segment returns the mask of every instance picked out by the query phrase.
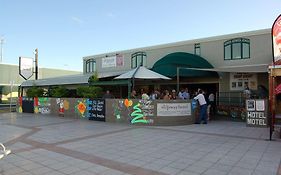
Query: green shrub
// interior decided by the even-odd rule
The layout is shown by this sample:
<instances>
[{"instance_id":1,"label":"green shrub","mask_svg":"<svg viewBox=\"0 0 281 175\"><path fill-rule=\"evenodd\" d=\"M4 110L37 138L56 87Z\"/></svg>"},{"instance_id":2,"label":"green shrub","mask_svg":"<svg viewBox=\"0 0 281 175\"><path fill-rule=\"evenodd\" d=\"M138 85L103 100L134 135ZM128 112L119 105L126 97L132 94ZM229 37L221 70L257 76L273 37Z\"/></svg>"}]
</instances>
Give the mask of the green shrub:
<instances>
[{"instance_id":1,"label":"green shrub","mask_svg":"<svg viewBox=\"0 0 281 175\"><path fill-rule=\"evenodd\" d=\"M80 86L82 87L78 87L77 90L77 94L79 97L88 98L98 98L102 96L102 89L101 87L91 86Z\"/></svg>"},{"instance_id":2,"label":"green shrub","mask_svg":"<svg viewBox=\"0 0 281 175\"><path fill-rule=\"evenodd\" d=\"M69 97L69 90L66 88L62 86L58 86L60 87L56 87L52 89L51 89L49 93L51 94L48 94L52 97L60 98L63 97Z\"/></svg>"},{"instance_id":3,"label":"green shrub","mask_svg":"<svg viewBox=\"0 0 281 175\"><path fill-rule=\"evenodd\" d=\"M99 74L95 71L93 75L89 77L89 81L88 79L89 84L93 83L94 82L98 82L99 80L98 75Z\"/></svg>"},{"instance_id":4,"label":"green shrub","mask_svg":"<svg viewBox=\"0 0 281 175\"><path fill-rule=\"evenodd\" d=\"M43 88L39 88L39 87L34 86L30 88L29 88L26 93L27 97L43 97L44 95L44 89Z\"/></svg>"}]
</instances>

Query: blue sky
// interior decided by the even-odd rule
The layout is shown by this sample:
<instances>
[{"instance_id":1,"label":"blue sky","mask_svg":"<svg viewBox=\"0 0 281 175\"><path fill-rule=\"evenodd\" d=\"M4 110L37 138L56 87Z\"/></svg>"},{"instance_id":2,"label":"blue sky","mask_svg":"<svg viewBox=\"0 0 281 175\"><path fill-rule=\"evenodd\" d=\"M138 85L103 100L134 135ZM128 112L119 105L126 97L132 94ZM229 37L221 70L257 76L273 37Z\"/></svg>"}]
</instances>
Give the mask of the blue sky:
<instances>
[{"instance_id":1,"label":"blue sky","mask_svg":"<svg viewBox=\"0 0 281 175\"><path fill-rule=\"evenodd\" d=\"M34 57L33 51L38 47L39 53L39 67L58 68L82 71L82 57L85 56L109 52L149 46L193 39L261 29L270 28L276 17L281 13L280 6L280 0L213 0L211 1L203 0L96 0L0 0L0 35L4 38L5 42L3 46L3 63L18 64L18 56Z\"/></svg>"}]
</instances>

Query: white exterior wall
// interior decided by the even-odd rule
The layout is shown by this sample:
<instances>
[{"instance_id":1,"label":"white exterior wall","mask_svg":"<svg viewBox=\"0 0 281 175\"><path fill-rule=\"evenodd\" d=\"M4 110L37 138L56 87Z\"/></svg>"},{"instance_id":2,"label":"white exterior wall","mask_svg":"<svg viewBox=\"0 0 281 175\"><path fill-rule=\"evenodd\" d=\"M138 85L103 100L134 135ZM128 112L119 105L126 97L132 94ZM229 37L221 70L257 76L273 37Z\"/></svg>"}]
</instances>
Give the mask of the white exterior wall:
<instances>
[{"instance_id":1,"label":"white exterior wall","mask_svg":"<svg viewBox=\"0 0 281 175\"><path fill-rule=\"evenodd\" d=\"M256 31L227 35L215 37L205 38L196 40L186 41L168 44L156 46L142 48L109 53L84 57L84 74L86 70L85 68L86 60L93 58L96 60L96 66L97 72L107 72L127 70L131 69L131 54L141 51L145 52L147 55L147 67L149 68L153 67L154 63L163 57L171 53L177 52L181 52L194 53L194 43L200 43L201 53L201 57L205 58L208 62L216 68L220 67L231 66L247 65L258 64L270 64L272 59L271 40L270 29L265 29ZM250 59L224 60L224 42L235 38L245 38L250 39ZM118 67L102 68L102 58L106 57L106 55L110 57L115 55L120 54L124 56L124 66Z\"/></svg>"}]
</instances>

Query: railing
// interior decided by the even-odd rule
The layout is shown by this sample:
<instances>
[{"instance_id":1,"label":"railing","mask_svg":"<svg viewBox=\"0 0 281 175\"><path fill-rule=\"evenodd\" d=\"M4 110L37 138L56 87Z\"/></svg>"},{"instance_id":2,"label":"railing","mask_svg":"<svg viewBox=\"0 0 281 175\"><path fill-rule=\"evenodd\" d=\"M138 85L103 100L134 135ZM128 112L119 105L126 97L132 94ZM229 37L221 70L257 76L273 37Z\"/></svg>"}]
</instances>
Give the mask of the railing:
<instances>
[{"instance_id":1,"label":"railing","mask_svg":"<svg viewBox=\"0 0 281 175\"><path fill-rule=\"evenodd\" d=\"M16 103L12 103L14 104L0 104L0 112L4 112L2 111L9 112L7 111L11 112L15 112L16 110Z\"/></svg>"},{"instance_id":2,"label":"railing","mask_svg":"<svg viewBox=\"0 0 281 175\"><path fill-rule=\"evenodd\" d=\"M243 93L241 92L218 92L217 95L217 105L234 106L241 106L241 107L245 105L245 98L243 97Z\"/></svg>"}]
</instances>

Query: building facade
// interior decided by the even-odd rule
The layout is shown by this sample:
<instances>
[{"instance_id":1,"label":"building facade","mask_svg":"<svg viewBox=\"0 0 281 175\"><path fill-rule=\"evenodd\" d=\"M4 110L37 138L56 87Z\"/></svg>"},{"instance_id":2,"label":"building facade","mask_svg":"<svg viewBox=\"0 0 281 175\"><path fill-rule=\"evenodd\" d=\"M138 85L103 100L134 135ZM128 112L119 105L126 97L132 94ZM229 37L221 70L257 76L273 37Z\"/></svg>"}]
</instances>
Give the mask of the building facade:
<instances>
[{"instance_id":1,"label":"building facade","mask_svg":"<svg viewBox=\"0 0 281 175\"><path fill-rule=\"evenodd\" d=\"M253 91L257 90L258 85L262 85L268 88L268 65L272 63L272 52L271 29L264 29L262 30L252 31L212 37L192 40L135 49L107 53L96 55L87 56L83 58L83 74L92 74L95 70L101 78L104 75L111 76L115 76L127 71L140 65L146 67L164 75L168 76L174 80L169 82L174 89L177 76L176 69L180 68L179 74L181 87L182 85L190 86L207 84L212 85L217 92L240 92L248 85ZM217 72L217 76L207 76L212 72ZM180 70L188 68L191 70Z\"/></svg>"},{"instance_id":2,"label":"building facade","mask_svg":"<svg viewBox=\"0 0 281 175\"><path fill-rule=\"evenodd\" d=\"M88 84L89 77L96 72L99 78L99 85L104 86L111 86L112 90L123 91L115 96L122 98L127 97L130 85L123 82L122 88L116 88L119 82L113 82L114 78L119 75L139 66L144 66L147 68L171 78L173 80L165 81L148 81L138 82L139 89L146 88L150 91L155 88L172 90L187 87L193 90L200 88L218 93L226 92L235 94L239 96L246 86L253 91L257 91L259 84L268 89L268 67L272 62L272 52L271 29L258 30L212 37L192 40L173 43L127 50L112 52L96 55L92 55L83 57L83 74L72 76L65 76L42 80L32 81L25 81L21 86L27 88L36 83L37 86L49 86L64 85L70 87Z\"/></svg>"},{"instance_id":3,"label":"building facade","mask_svg":"<svg viewBox=\"0 0 281 175\"><path fill-rule=\"evenodd\" d=\"M1 102L3 98L3 100L8 100L6 99L10 97L11 90L13 95L13 97L17 96L18 90L18 86L20 86L25 80L19 74L19 66L17 65L0 63L0 92ZM71 75L80 73L77 71L73 71L57 69L45 68L39 68L38 74L38 78L41 79L54 77L59 76ZM34 80L35 79L35 75L33 75L30 79L30 81Z\"/></svg>"}]
</instances>

